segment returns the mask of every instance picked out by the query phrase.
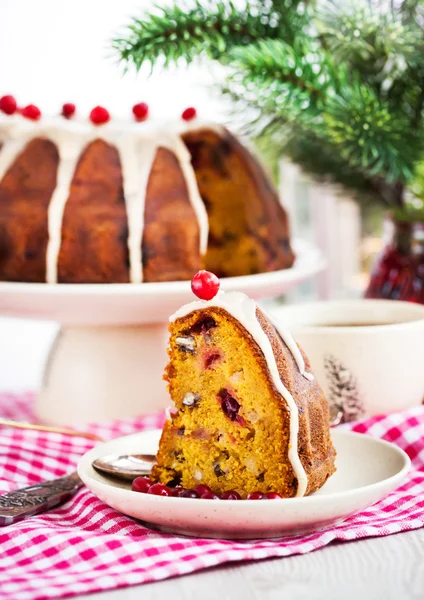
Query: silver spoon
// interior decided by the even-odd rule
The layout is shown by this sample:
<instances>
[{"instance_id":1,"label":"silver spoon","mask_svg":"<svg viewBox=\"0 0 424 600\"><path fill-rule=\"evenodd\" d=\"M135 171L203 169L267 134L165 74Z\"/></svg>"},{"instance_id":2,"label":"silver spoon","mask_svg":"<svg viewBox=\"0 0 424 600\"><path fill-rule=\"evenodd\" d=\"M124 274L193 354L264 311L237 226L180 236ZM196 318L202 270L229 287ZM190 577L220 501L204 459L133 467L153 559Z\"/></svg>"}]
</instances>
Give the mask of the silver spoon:
<instances>
[{"instance_id":1,"label":"silver spoon","mask_svg":"<svg viewBox=\"0 0 424 600\"><path fill-rule=\"evenodd\" d=\"M84 485L77 473L73 473L53 480L42 482L4 494L0 496L0 527L9 525L26 518L46 511L68 500ZM139 455L109 456L97 459L92 466L99 471L128 480L141 475L148 475L156 459L154 455L145 454ZM78 431L19 422L0 418L0 425L16 428L46 431L66 434L72 436L83 437L99 441L104 441L99 436Z\"/></svg>"},{"instance_id":2,"label":"silver spoon","mask_svg":"<svg viewBox=\"0 0 424 600\"><path fill-rule=\"evenodd\" d=\"M113 477L133 481L136 477L149 475L153 465L156 461L156 456L149 454L138 454L136 455L109 455L101 457L93 461L92 465L94 469Z\"/></svg>"},{"instance_id":3,"label":"silver spoon","mask_svg":"<svg viewBox=\"0 0 424 600\"><path fill-rule=\"evenodd\" d=\"M0 496L0 526L6 526L33 515L41 513L54 507L68 500L84 485L77 473L74 472L66 476L54 480L42 482L4 494ZM156 461L156 456L147 454L141 455L111 455L99 458L92 462L93 467L99 471L115 477L127 480L132 480L139 476L148 475L153 465Z\"/></svg>"}]
</instances>

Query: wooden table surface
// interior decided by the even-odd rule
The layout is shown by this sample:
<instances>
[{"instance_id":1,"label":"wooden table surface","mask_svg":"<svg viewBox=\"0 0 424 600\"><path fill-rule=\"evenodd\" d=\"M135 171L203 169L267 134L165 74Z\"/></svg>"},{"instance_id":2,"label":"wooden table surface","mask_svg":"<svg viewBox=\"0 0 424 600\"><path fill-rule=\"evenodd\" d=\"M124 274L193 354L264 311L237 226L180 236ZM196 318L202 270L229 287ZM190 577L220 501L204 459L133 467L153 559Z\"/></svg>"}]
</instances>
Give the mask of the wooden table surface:
<instances>
[{"instance_id":1,"label":"wooden table surface","mask_svg":"<svg viewBox=\"0 0 424 600\"><path fill-rule=\"evenodd\" d=\"M370 538L354 542L335 543L308 554L248 563L239 563L224 567L207 570L190 575L145 585L131 587L93 595L85 595L78 598L96 600L242 600L424 600L424 528L414 531L378 538Z\"/></svg>"}]
</instances>

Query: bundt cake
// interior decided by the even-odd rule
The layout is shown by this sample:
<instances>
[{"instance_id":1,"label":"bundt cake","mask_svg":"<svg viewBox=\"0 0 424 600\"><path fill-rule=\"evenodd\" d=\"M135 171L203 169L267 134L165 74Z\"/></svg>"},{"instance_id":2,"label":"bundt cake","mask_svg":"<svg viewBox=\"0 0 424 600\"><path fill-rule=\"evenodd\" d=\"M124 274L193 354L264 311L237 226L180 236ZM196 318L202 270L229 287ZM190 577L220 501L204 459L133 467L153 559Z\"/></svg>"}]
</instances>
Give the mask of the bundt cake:
<instances>
[{"instance_id":1,"label":"bundt cake","mask_svg":"<svg viewBox=\"0 0 424 600\"><path fill-rule=\"evenodd\" d=\"M167 281L190 279L200 267L211 269L221 276L245 275L291 267L294 259L289 240L287 217L271 184L260 165L239 141L225 127L203 124L196 119L158 126L149 121L139 122L107 121L99 109L94 121L63 117L45 118L32 104L26 109L9 114L0 106L0 280L57 283L107 283Z\"/></svg>"},{"instance_id":2,"label":"bundt cake","mask_svg":"<svg viewBox=\"0 0 424 600\"><path fill-rule=\"evenodd\" d=\"M330 436L328 404L320 387L309 370L309 362L288 332L273 325L252 299L239 292L220 293L214 299L193 302L181 308L170 319L169 363L165 375L174 406L170 411L162 433L156 464L151 475L153 481L173 487L179 485L188 489L204 483L217 495L235 490L243 499L253 492L275 492L283 497L308 495L318 490L335 470L335 453Z\"/></svg>"}]
</instances>

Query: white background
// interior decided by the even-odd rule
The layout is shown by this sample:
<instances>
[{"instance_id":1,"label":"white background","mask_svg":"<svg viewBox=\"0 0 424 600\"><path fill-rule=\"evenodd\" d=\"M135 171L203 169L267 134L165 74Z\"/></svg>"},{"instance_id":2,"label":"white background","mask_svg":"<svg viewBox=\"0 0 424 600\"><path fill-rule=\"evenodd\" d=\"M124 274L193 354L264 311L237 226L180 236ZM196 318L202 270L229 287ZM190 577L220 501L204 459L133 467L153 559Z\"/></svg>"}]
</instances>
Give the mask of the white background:
<instances>
[{"instance_id":1,"label":"white background","mask_svg":"<svg viewBox=\"0 0 424 600\"><path fill-rule=\"evenodd\" d=\"M133 73L124 75L111 50L110 40L128 21L130 16L140 14L153 3L149 0L73 0L69 3L62 0L0 0L0 96L9 93L15 95L21 105L34 103L46 114L58 113L63 102L74 102L80 114L85 115L97 104L105 105L115 116L129 116L133 103L144 101L150 105L152 117L178 117L185 106L194 105L204 118L223 119L223 104L213 91L217 73L208 68L175 69L149 77L146 70L137 76ZM53 325L0 318L0 390L21 390L32 389L38 385L42 366L55 329Z\"/></svg>"}]
</instances>

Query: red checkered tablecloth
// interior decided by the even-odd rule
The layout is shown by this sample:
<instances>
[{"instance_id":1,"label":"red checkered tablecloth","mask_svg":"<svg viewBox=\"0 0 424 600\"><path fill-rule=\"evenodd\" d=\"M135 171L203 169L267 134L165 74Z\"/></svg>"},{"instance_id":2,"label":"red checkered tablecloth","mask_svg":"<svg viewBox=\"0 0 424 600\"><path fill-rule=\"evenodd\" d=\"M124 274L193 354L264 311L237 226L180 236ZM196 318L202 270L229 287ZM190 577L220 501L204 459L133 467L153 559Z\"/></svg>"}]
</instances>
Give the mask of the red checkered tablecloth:
<instances>
[{"instance_id":1,"label":"red checkered tablecloth","mask_svg":"<svg viewBox=\"0 0 424 600\"><path fill-rule=\"evenodd\" d=\"M268 540L242 541L195 539L154 532L105 505L84 488L65 504L52 511L0 529L0 599L27 600L64 597L155 581L230 562L307 553L320 548L335 540L348 541L371 536L383 536L424 526L424 406L401 413L373 418L348 427L392 442L407 451L414 465L404 484L385 499L337 526L307 535ZM0 428L0 493L66 474L74 470L78 458L94 444L87 439L6 428ZM84 429L108 439L150 428L161 427L164 415L122 420L108 424L92 426ZM32 420L32 396L0 395L0 416L22 420Z\"/></svg>"}]
</instances>

